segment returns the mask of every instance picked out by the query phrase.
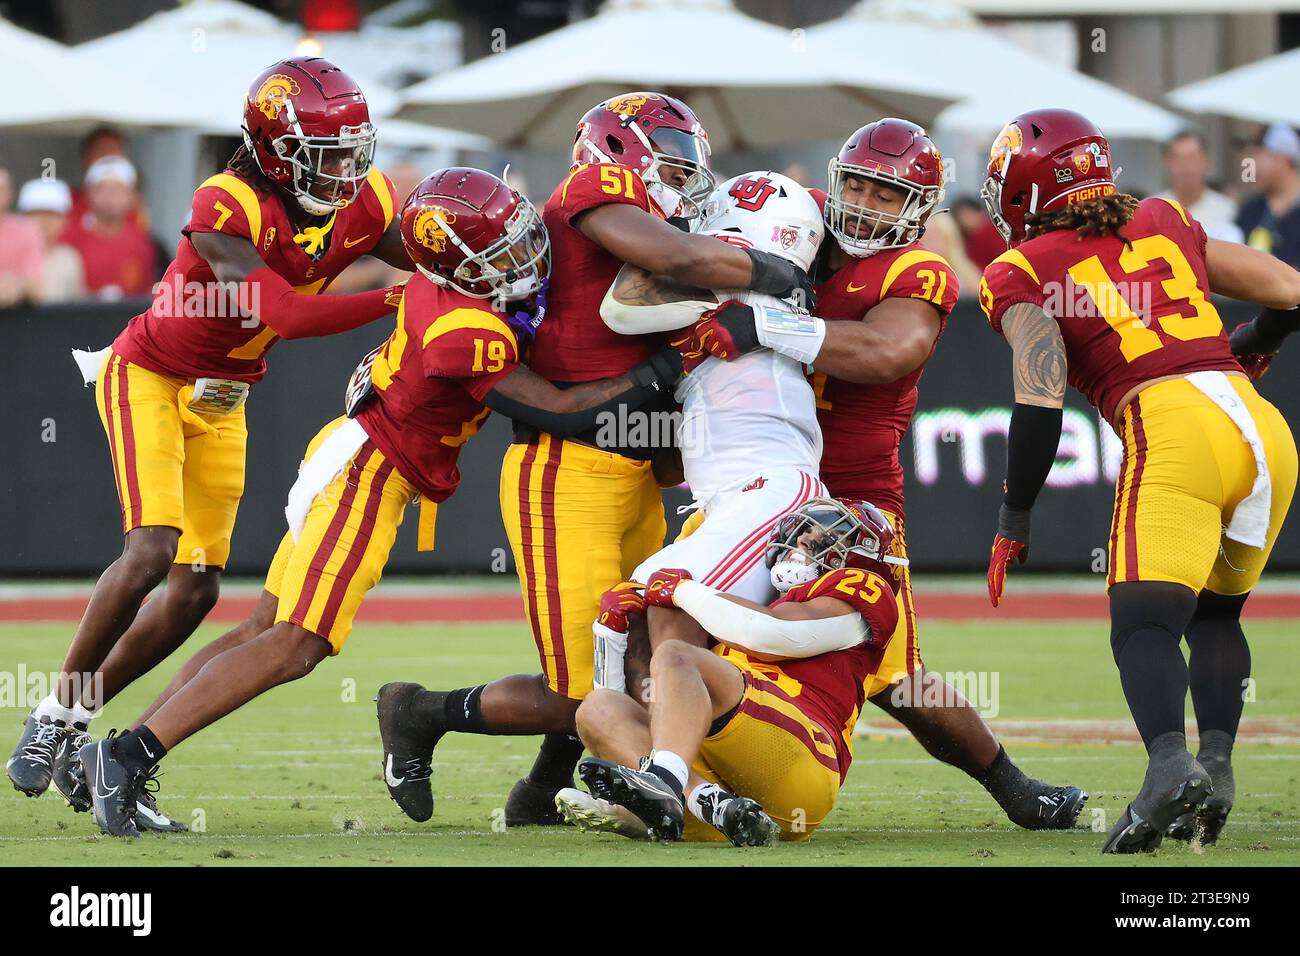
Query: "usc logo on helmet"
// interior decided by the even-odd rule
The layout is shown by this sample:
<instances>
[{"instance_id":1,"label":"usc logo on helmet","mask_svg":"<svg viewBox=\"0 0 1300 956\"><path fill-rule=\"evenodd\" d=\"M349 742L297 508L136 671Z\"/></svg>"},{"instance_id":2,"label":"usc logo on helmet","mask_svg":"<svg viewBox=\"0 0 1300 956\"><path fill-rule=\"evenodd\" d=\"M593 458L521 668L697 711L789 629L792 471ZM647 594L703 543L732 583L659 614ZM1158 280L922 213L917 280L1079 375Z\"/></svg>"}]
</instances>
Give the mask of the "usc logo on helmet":
<instances>
[{"instance_id":1,"label":"usc logo on helmet","mask_svg":"<svg viewBox=\"0 0 1300 956\"><path fill-rule=\"evenodd\" d=\"M423 211L416 217L413 229L415 237L419 243L437 253L445 252L448 235L445 227L453 225L457 218L455 214L441 207L433 207Z\"/></svg>"},{"instance_id":2,"label":"usc logo on helmet","mask_svg":"<svg viewBox=\"0 0 1300 956\"><path fill-rule=\"evenodd\" d=\"M605 107L612 112L625 117L635 116L647 102L647 97L643 95L629 94L611 99L605 103Z\"/></svg>"},{"instance_id":3,"label":"usc logo on helmet","mask_svg":"<svg viewBox=\"0 0 1300 956\"><path fill-rule=\"evenodd\" d=\"M257 91L254 104L268 119L275 119L281 110L287 98L299 94L301 90L296 80L289 76L281 73L276 73L269 77Z\"/></svg>"},{"instance_id":4,"label":"usc logo on helmet","mask_svg":"<svg viewBox=\"0 0 1300 956\"><path fill-rule=\"evenodd\" d=\"M998 135L993 144L990 153L990 162L1000 161L1007 153L1014 156L1019 153L1023 145L1023 133L1016 124L1012 123L1006 125Z\"/></svg>"}]
</instances>

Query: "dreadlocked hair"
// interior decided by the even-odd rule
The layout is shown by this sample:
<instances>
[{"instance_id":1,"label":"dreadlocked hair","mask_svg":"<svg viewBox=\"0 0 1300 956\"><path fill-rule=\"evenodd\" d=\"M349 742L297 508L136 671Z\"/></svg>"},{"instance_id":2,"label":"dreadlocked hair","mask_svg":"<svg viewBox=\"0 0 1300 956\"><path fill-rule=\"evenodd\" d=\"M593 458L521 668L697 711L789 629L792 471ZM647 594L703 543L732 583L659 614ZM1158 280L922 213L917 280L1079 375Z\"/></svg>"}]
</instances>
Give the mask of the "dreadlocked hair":
<instances>
[{"instance_id":1,"label":"dreadlocked hair","mask_svg":"<svg viewBox=\"0 0 1300 956\"><path fill-rule=\"evenodd\" d=\"M1069 229L1075 231L1080 239L1089 237L1114 235L1129 245L1129 240L1119 231L1131 220L1140 202L1137 197L1124 193L1114 193L1110 195L1070 205L1062 209L1026 215L1026 237L1030 238L1052 231Z\"/></svg>"},{"instance_id":2,"label":"dreadlocked hair","mask_svg":"<svg viewBox=\"0 0 1300 956\"><path fill-rule=\"evenodd\" d=\"M252 152L247 144L241 144L227 162L224 169L238 176L260 193L269 192L270 184L262 172Z\"/></svg>"}]
</instances>

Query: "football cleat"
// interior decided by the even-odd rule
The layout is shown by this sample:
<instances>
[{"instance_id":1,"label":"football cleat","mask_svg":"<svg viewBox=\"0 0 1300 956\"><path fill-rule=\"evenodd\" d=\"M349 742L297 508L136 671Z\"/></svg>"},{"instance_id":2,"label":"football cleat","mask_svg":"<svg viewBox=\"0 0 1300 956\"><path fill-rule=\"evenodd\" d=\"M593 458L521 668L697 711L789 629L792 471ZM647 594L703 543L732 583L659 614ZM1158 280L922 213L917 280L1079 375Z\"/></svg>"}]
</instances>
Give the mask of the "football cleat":
<instances>
[{"instance_id":1,"label":"football cleat","mask_svg":"<svg viewBox=\"0 0 1300 956\"><path fill-rule=\"evenodd\" d=\"M1160 846L1164 836L1174 822L1185 815L1194 815L1213 791L1210 776L1199 763L1192 761L1191 769L1178 774L1177 778L1164 783L1151 784L1144 782L1143 791L1126 809L1123 815L1110 832L1102 850L1103 854L1127 854L1154 851ZM1144 799L1143 795L1150 791L1158 795L1153 799Z\"/></svg>"},{"instance_id":2,"label":"football cleat","mask_svg":"<svg viewBox=\"0 0 1300 956\"><path fill-rule=\"evenodd\" d=\"M1235 780L1231 764L1231 738L1224 732L1209 731L1202 735L1202 748L1196 759L1210 776L1213 789L1211 794L1195 812L1181 814L1168 829L1166 835L1173 839L1189 841L1194 839L1201 846L1215 845L1233 806L1235 795ZM1214 741L1216 735L1223 740Z\"/></svg>"},{"instance_id":3,"label":"football cleat","mask_svg":"<svg viewBox=\"0 0 1300 956\"><path fill-rule=\"evenodd\" d=\"M72 729L68 731L56 755L52 769L51 784L64 798L68 805L77 813L86 812L91 809L92 800L79 757L79 750L91 742L91 738L84 726L74 723Z\"/></svg>"},{"instance_id":4,"label":"football cleat","mask_svg":"<svg viewBox=\"0 0 1300 956\"><path fill-rule=\"evenodd\" d=\"M651 838L663 841L678 841L682 839L684 827L684 809L682 800L654 773L634 769L594 757L586 757L578 765L579 774L593 796L625 808L630 811L645 824Z\"/></svg>"},{"instance_id":5,"label":"football cleat","mask_svg":"<svg viewBox=\"0 0 1300 956\"><path fill-rule=\"evenodd\" d=\"M136 801L135 822L140 832L157 832L164 833L187 832L188 828L185 824L170 819L157 807L156 794L160 788L158 780L159 773L156 768L141 779L136 792Z\"/></svg>"},{"instance_id":6,"label":"football cleat","mask_svg":"<svg viewBox=\"0 0 1300 956\"><path fill-rule=\"evenodd\" d=\"M87 744L80 750L80 759L92 798L92 816L102 832L112 836L134 838L141 836L135 821L138 793L144 777L143 772L130 770L113 756L113 738L111 734L103 740Z\"/></svg>"},{"instance_id":7,"label":"football cleat","mask_svg":"<svg viewBox=\"0 0 1300 956\"><path fill-rule=\"evenodd\" d=\"M556 809L565 822L573 825L582 832L610 832L632 839L649 840L649 831L644 822L628 809L574 788L563 788L555 794L554 803Z\"/></svg>"},{"instance_id":8,"label":"football cleat","mask_svg":"<svg viewBox=\"0 0 1300 956\"><path fill-rule=\"evenodd\" d=\"M56 754L68 733L65 723L48 717L37 718L34 714L27 717L21 737L12 755L6 763L6 772L15 789L31 797L38 797L50 787Z\"/></svg>"},{"instance_id":9,"label":"football cleat","mask_svg":"<svg viewBox=\"0 0 1300 956\"><path fill-rule=\"evenodd\" d=\"M1022 828L1032 830L1065 830L1073 828L1089 796L1087 792L1076 787L1056 787L1036 781L1037 787L1025 796L1020 803L1008 816L1011 821Z\"/></svg>"},{"instance_id":10,"label":"football cleat","mask_svg":"<svg viewBox=\"0 0 1300 956\"><path fill-rule=\"evenodd\" d=\"M522 778L514 784L508 796L504 810L504 819L507 827L531 826L553 826L565 824L566 820L557 808L556 800L559 789L540 786L531 782L526 778Z\"/></svg>"},{"instance_id":11,"label":"football cleat","mask_svg":"<svg viewBox=\"0 0 1300 956\"><path fill-rule=\"evenodd\" d=\"M384 754L383 762L384 778L390 797L408 817L417 822L429 821L433 813L434 801L431 784L433 747L429 742L429 734L416 726L411 709L411 700L423 689L420 684L393 682L382 686L375 698Z\"/></svg>"},{"instance_id":12,"label":"football cleat","mask_svg":"<svg viewBox=\"0 0 1300 956\"><path fill-rule=\"evenodd\" d=\"M780 827L763 809L759 803L748 797L732 796L719 802L713 813L714 826L727 837L736 847L754 847L769 846L776 842L780 833Z\"/></svg>"}]
</instances>

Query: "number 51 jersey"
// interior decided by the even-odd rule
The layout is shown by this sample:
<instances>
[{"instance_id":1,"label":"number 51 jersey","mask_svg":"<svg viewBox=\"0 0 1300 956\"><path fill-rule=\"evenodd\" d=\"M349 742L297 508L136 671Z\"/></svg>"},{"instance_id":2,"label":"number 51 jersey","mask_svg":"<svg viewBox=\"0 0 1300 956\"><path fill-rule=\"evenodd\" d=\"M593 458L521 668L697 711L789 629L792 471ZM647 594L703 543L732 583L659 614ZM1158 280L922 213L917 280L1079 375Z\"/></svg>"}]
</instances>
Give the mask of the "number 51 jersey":
<instances>
[{"instance_id":1,"label":"number 51 jersey","mask_svg":"<svg viewBox=\"0 0 1300 956\"><path fill-rule=\"evenodd\" d=\"M1153 378L1208 370L1241 371L1231 353L1219 315L1210 301L1205 259L1207 237L1204 229L1173 200L1153 198L1142 201L1121 235L1080 238L1073 230L1056 230L1028 240L998 257L985 269L980 288L980 305L999 334L1004 313L1015 303L1030 302L1044 308L1059 324L1066 350L1069 380L1108 421L1113 421L1119 401L1134 387Z\"/></svg>"}]
</instances>

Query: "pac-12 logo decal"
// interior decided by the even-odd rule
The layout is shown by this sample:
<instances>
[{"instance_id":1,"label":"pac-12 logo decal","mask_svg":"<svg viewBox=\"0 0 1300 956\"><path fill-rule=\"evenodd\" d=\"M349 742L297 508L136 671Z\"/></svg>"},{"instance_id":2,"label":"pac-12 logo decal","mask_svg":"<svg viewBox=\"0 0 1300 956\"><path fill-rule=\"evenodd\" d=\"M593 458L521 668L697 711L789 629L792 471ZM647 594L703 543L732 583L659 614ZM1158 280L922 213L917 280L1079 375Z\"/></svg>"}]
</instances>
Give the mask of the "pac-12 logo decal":
<instances>
[{"instance_id":1,"label":"pac-12 logo decal","mask_svg":"<svg viewBox=\"0 0 1300 956\"><path fill-rule=\"evenodd\" d=\"M1087 152L1077 154L1072 158L1073 164L1081 176L1086 176L1092 167L1092 156Z\"/></svg>"},{"instance_id":2,"label":"pac-12 logo decal","mask_svg":"<svg viewBox=\"0 0 1300 956\"><path fill-rule=\"evenodd\" d=\"M729 195L736 200L736 205L740 208L749 211L756 211L762 208L768 199L777 192L777 188L768 177L748 177L737 181L729 191Z\"/></svg>"},{"instance_id":3,"label":"pac-12 logo decal","mask_svg":"<svg viewBox=\"0 0 1300 956\"><path fill-rule=\"evenodd\" d=\"M413 231L416 238L421 244L437 253L445 252L448 235L447 228L455 223L457 218L455 214L441 207L432 207L419 213L416 218Z\"/></svg>"},{"instance_id":4,"label":"pac-12 logo decal","mask_svg":"<svg viewBox=\"0 0 1300 956\"><path fill-rule=\"evenodd\" d=\"M287 98L299 94L301 90L296 80L289 76L281 73L276 73L266 79L256 93L254 104L268 119L275 119L283 107Z\"/></svg>"}]
</instances>

